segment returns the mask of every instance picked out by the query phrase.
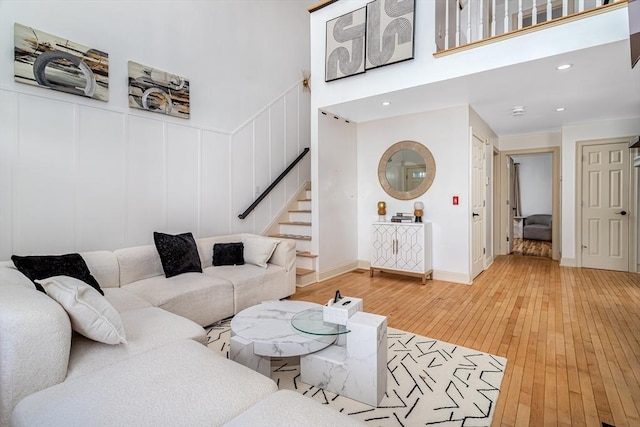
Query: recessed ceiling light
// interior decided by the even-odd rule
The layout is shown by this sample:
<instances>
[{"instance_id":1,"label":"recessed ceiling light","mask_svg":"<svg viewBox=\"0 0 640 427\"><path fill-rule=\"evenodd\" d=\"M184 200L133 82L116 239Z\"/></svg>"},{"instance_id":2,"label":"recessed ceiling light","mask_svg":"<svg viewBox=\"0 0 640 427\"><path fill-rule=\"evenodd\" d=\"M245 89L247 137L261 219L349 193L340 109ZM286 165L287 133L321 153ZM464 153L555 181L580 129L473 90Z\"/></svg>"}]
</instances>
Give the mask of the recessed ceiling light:
<instances>
[{"instance_id":1,"label":"recessed ceiling light","mask_svg":"<svg viewBox=\"0 0 640 427\"><path fill-rule=\"evenodd\" d=\"M382 102L383 107L384 106L386 106L390 105L390 102L389 101L386 101Z\"/></svg>"},{"instance_id":2,"label":"recessed ceiling light","mask_svg":"<svg viewBox=\"0 0 640 427\"><path fill-rule=\"evenodd\" d=\"M560 107L555 109L557 110L555 111L560 112L565 111L566 108L564 107Z\"/></svg>"},{"instance_id":3,"label":"recessed ceiling light","mask_svg":"<svg viewBox=\"0 0 640 427\"><path fill-rule=\"evenodd\" d=\"M568 69L572 67L572 64L565 64L561 65L555 68L558 70L564 70Z\"/></svg>"}]
</instances>

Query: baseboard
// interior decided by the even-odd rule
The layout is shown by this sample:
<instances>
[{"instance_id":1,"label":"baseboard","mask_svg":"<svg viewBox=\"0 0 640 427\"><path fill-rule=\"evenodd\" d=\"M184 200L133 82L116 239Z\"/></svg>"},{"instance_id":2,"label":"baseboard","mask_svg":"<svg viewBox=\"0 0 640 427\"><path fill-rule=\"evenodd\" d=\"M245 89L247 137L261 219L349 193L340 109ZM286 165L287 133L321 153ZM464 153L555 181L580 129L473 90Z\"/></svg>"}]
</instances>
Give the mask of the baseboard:
<instances>
[{"instance_id":1,"label":"baseboard","mask_svg":"<svg viewBox=\"0 0 640 427\"><path fill-rule=\"evenodd\" d=\"M360 269L370 270L370 261L359 260L357 262L359 270Z\"/></svg>"},{"instance_id":2,"label":"baseboard","mask_svg":"<svg viewBox=\"0 0 640 427\"><path fill-rule=\"evenodd\" d=\"M494 257L485 257L484 262L484 270L487 270L492 265L494 261Z\"/></svg>"},{"instance_id":3,"label":"baseboard","mask_svg":"<svg viewBox=\"0 0 640 427\"><path fill-rule=\"evenodd\" d=\"M335 277L348 272L355 270L359 268L359 261L354 261L331 269L327 271L318 274L318 281L324 281Z\"/></svg>"},{"instance_id":4,"label":"baseboard","mask_svg":"<svg viewBox=\"0 0 640 427\"><path fill-rule=\"evenodd\" d=\"M449 272L448 271L434 270L433 275L434 280L438 280L456 283L468 285L472 285L472 280L468 274Z\"/></svg>"},{"instance_id":5,"label":"baseboard","mask_svg":"<svg viewBox=\"0 0 640 427\"><path fill-rule=\"evenodd\" d=\"M470 285L472 282L470 278L467 274L456 273L438 270L433 270L433 279L438 280L456 283ZM359 260L357 263L357 268L366 270L370 269L370 261ZM427 279L427 286L429 282Z\"/></svg>"},{"instance_id":6,"label":"baseboard","mask_svg":"<svg viewBox=\"0 0 640 427\"><path fill-rule=\"evenodd\" d=\"M577 262L575 258L567 258L563 257L560 261L560 266L565 267L577 267Z\"/></svg>"}]
</instances>

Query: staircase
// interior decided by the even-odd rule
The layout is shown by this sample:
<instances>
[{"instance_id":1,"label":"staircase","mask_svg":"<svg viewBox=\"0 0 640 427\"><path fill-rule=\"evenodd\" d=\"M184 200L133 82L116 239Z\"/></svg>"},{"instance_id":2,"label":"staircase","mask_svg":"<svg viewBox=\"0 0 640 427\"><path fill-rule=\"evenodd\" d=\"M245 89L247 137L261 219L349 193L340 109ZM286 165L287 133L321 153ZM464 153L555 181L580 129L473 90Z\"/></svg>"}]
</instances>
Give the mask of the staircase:
<instances>
[{"instance_id":1,"label":"staircase","mask_svg":"<svg viewBox=\"0 0 640 427\"><path fill-rule=\"evenodd\" d=\"M311 253L311 192L310 188L306 188L298 199L294 201L287 212L288 219L278 223L279 230L277 234L271 234L269 236L292 239L296 241L297 256L296 265L296 282L297 286L302 287L316 282L316 263L318 255Z\"/></svg>"}]
</instances>

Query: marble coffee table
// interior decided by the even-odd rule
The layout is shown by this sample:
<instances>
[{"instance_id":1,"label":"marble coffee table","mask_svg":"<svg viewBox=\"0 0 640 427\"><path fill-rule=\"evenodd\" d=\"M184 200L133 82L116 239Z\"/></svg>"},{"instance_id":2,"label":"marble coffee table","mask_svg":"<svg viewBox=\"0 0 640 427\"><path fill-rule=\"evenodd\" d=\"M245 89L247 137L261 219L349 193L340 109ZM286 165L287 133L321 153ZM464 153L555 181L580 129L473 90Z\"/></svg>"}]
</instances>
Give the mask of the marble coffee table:
<instances>
[{"instance_id":1,"label":"marble coffee table","mask_svg":"<svg viewBox=\"0 0 640 427\"><path fill-rule=\"evenodd\" d=\"M305 333L294 329L290 323L293 316L306 310L323 307L318 304L301 301L292 301L283 300L262 303L244 310L235 315L231 322L230 358L270 378L271 372L271 357L287 357L304 355L324 349L334 343L339 332L337 324L335 327L335 334L318 335Z\"/></svg>"}]
</instances>

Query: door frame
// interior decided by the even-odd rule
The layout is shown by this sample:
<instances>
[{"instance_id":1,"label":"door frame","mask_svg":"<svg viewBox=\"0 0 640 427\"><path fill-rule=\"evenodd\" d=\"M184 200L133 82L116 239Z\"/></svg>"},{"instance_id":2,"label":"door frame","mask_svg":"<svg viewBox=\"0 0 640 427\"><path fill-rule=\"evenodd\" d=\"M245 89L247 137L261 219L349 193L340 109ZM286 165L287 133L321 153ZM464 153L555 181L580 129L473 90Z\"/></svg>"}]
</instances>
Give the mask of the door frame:
<instances>
[{"instance_id":1,"label":"door frame","mask_svg":"<svg viewBox=\"0 0 640 427\"><path fill-rule=\"evenodd\" d=\"M561 259L561 234L562 226L560 208L560 193L561 189L560 182L560 146L550 147L526 149L500 151L500 218L499 237L500 245L499 249L501 254L505 255L508 254L508 243L506 239L508 232L508 228L513 224L508 224L509 212L510 206L506 204L509 197L508 189L509 177L509 171L506 165L508 156L517 155L551 153L552 155L552 259L558 261Z\"/></svg>"},{"instance_id":2,"label":"door frame","mask_svg":"<svg viewBox=\"0 0 640 427\"><path fill-rule=\"evenodd\" d=\"M582 176L583 178L582 157L583 147L593 145L602 145L620 143L628 143L632 137L624 137L620 138L613 138L590 140L577 141L575 157L576 161L576 173L575 180L576 184L575 201L575 241L576 267L582 267L582 213ZM628 263L628 271L638 273L638 214L637 210L639 198L638 177L639 171L633 165L633 149L629 149L629 176L628 191L629 233L630 233L628 253L629 258Z\"/></svg>"},{"instance_id":3,"label":"door frame","mask_svg":"<svg viewBox=\"0 0 640 427\"><path fill-rule=\"evenodd\" d=\"M500 156L500 151L493 145L492 157L493 161L492 168L491 177L493 185L491 189L492 193L492 224L491 235L493 240L492 243L492 248L491 259L493 260L497 254L501 254L500 227L501 196L500 198L501 191Z\"/></svg>"}]
</instances>

